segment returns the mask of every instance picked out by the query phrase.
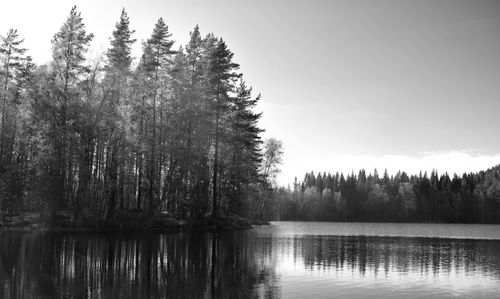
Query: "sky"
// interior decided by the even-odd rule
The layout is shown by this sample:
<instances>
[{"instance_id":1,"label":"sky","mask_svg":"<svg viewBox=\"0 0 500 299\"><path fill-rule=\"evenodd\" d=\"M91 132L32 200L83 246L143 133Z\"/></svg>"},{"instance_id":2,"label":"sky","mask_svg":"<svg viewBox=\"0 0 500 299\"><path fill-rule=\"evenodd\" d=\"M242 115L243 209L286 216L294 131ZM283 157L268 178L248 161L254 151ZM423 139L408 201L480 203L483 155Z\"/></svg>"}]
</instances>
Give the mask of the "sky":
<instances>
[{"instance_id":1,"label":"sky","mask_svg":"<svg viewBox=\"0 0 500 299\"><path fill-rule=\"evenodd\" d=\"M472 0L347 0L343 1L325 0L296 1L284 0L222 0L202 1L132 0L126 1L0 0L0 34L4 35L9 28L16 28L25 40L25 46L38 64L49 61L51 56L51 39L66 19L73 4L80 10L88 31L94 33L91 55L97 55L107 49L111 33L123 7L127 11L138 42L134 46L134 56L140 57L141 42L149 37L158 18L163 17L173 35L176 47L186 44L191 30L198 24L203 35L212 32L226 41L247 82L263 98L255 110L264 112L260 125L267 131L262 136L278 138L284 144L284 156L278 183L285 185L292 182L295 175L301 180L306 172L356 172L361 169L395 172L399 170L415 173L436 169L440 172L459 173L486 169L500 163L500 1Z\"/></svg>"}]
</instances>

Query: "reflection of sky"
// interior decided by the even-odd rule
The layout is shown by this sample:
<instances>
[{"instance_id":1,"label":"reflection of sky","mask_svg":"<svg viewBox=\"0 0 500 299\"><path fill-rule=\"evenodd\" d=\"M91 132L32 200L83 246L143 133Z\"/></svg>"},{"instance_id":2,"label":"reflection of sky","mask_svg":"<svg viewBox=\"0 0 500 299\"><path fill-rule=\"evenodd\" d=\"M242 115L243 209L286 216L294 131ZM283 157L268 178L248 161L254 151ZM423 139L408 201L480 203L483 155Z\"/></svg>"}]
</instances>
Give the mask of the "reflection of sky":
<instances>
[{"instance_id":1,"label":"reflection of sky","mask_svg":"<svg viewBox=\"0 0 500 299\"><path fill-rule=\"evenodd\" d=\"M276 272L281 274L281 292L284 298L295 296L302 298L301 294L307 295L311 298L323 295L335 294L341 296L340 292L345 295L350 294L359 296L360 292L365 292L376 297L400 297L403 293L414 296L420 295L424 297L433 296L470 296L474 294L476 298L483 291L485 296L497 294L500 290L500 279L477 271L471 273L465 271L461 266L454 266L451 272L435 274L415 269L402 271L392 264L387 272L382 268L367 267L366 272L362 272L356 266L352 267L347 265L339 268L330 268L318 266L310 268L304 267L304 260L300 257L295 259L292 254L288 255L279 255Z\"/></svg>"},{"instance_id":2,"label":"reflection of sky","mask_svg":"<svg viewBox=\"0 0 500 299\"><path fill-rule=\"evenodd\" d=\"M438 224L440 225L425 223L364 223L342 222L331 223L329 222L295 222L279 221L270 226L259 228L259 234L269 234L283 236L312 235L335 236L366 236L421 237L446 238L463 239L500 240L500 225L468 224Z\"/></svg>"},{"instance_id":3,"label":"reflection of sky","mask_svg":"<svg viewBox=\"0 0 500 299\"><path fill-rule=\"evenodd\" d=\"M300 232L308 232L308 226L313 226L318 223L295 223L296 235L286 229L280 230L275 227L272 239L272 254L275 261L275 271L279 280L280 292L283 298L320 298L368 296L376 298L429 297L491 297L495 298L500 291L500 245L498 241L453 239L382 237L331 236L304 235ZM273 227L262 228L261 233L267 235L266 230L273 230ZM278 226L292 227L291 223L280 224ZM438 233L440 224L435 226ZM327 224L332 228L335 224ZM357 225L353 223L351 229Z\"/></svg>"}]
</instances>

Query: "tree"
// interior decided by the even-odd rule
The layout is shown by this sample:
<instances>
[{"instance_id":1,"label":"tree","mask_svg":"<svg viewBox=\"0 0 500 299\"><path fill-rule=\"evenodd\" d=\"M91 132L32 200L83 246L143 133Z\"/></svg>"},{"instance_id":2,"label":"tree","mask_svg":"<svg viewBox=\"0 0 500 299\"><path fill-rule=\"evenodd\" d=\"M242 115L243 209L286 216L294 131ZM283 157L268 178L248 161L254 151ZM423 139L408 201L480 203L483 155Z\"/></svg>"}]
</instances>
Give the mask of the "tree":
<instances>
[{"instance_id":1,"label":"tree","mask_svg":"<svg viewBox=\"0 0 500 299\"><path fill-rule=\"evenodd\" d=\"M1 110L0 145L0 209L8 205L12 213L14 202L19 202L22 197L25 179L24 181L25 174L23 170L25 148L20 140L20 126L19 122L25 115L18 110L21 105L21 92L24 84L24 80L30 75L30 60L24 56L26 49L22 48L23 39L20 39L16 29L9 29L6 36L0 36L0 76L1 88L0 92Z\"/></svg>"},{"instance_id":2,"label":"tree","mask_svg":"<svg viewBox=\"0 0 500 299\"><path fill-rule=\"evenodd\" d=\"M155 206L155 183L158 179L157 174L157 155L156 151L157 141L157 102L159 95L165 101L169 96L166 84L172 62L172 55L176 53L171 48L174 42L170 39L171 35L165 23L161 17L156 24L150 39L147 40L144 50L144 70L146 74L146 80L151 83L147 85L153 90L149 96L152 101L152 116L150 146L149 169L149 190L148 194L149 202L149 212L152 213Z\"/></svg>"},{"instance_id":3,"label":"tree","mask_svg":"<svg viewBox=\"0 0 500 299\"><path fill-rule=\"evenodd\" d=\"M264 141L264 146L263 161L262 170L262 174L266 183L266 185L271 186L275 183L276 176L280 171L279 166L282 162L283 156L283 146L281 141L274 138L270 138ZM311 176L314 177L314 174Z\"/></svg>"},{"instance_id":4,"label":"tree","mask_svg":"<svg viewBox=\"0 0 500 299\"><path fill-rule=\"evenodd\" d=\"M123 191L124 178L123 163L124 165L125 148L127 129L125 125L128 121L130 117L128 113L127 100L128 96L127 91L127 84L130 77L130 68L132 63L131 50L131 46L136 40L130 37L135 31L129 29L129 17L123 8L121 13L120 20L116 23L116 27L112 34L111 47L107 52L108 65L105 67L106 75L105 80L107 84L107 111L109 142L108 148L110 153L108 172L109 182L108 218L113 218L115 209L118 185L118 172L119 165L121 165L120 178L120 190ZM124 195L120 191L120 209L123 209L124 203Z\"/></svg>"},{"instance_id":5,"label":"tree","mask_svg":"<svg viewBox=\"0 0 500 299\"><path fill-rule=\"evenodd\" d=\"M220 212L243 213L250 198L262 188L262 153L261 129L258 124L261 114L253 111L261 96L252 96L252 88L246 85L238 71L239 65L233 61L233 54L222 39L208 33L203 39L197 26L192 30L187 47L172 51L174 42L163 19L158 20L149 39L144 43L143 52L137 67L133 68L131 45L135 42L127 13L123 9L111 37L111 46L103 55L92 59L86 56L93 35L87 33L80 12L73 6L68 17L52 40L52 62L35 68L28 58L21 63L24 52L15 31L9 31L1 49L1 99L2 118L0 155L2 175L2 192L8 190L9 198L29 202L26 206L38 206L41 210L52 212L53 220L69 217L66 210L73 209L72 224L78 224L92 216L118 222L132 205L153 214L165 208L177 216L188 218L202 218L208 213L211 198L213 217ZM272 177L275 168L268 165L265 176Z\"/></svg>"},{"instance_id":6,"label":"tree","mask_svg":"<svg viewBox=\"0 0 500 299\"><path fill-rule=\"evenodd\" d=\"M59 197L55 199L55 209L60 208L67 204L70 194L72 186L71 177L72 164L71 157L71 146L72 138L69 124L74 120L76 105L79 99L80 93L78 84L81 82L83 76L89 72L89 68L85 64L85 54L87 53L90 41L93 39L93 34L87 34L80 12L73 6L66 21L62 26L59 32L55 34L52 40L52 82L53 93L58 102L53 107L56 117L54 127L56 131L53 137L54 147L56 151L59 164L56 175L60 181L58 188Z\"/></svg>"},{"instance_id":7,"label":"tree","mask_svg":"<svg viewBox=\"0 0 500 299\"><path fill-rule=\"evenodd\" d=\"M208 81L208 66L210 54L213 49L211 43L206 41L212 36L210 34L207 39L203 39L197 25L190 34L190 39L185 50L185 63L187 84L184 110L186 123L184 160L182 159L183 166L180 166L185 180L191 184L191 193L186 197L191 199L191 211L192 215L202 215L206 213L209 207L209 189L210 185L209 156L211 122L210 115L210 99L207 91L209 86Z\"/></svg>"},{"instance_id":8,"label":"tree","mask_svg":"<svg viewBox=\"0 0 500 299\"><path fill-rule=\"evenodd\" d=\"M228 162L228 187L231 209L234 213L241 209L245 191L243 186L249 186L253 182L258 180L259 173L259 168L262 161L261 150L261 146L262 142L260 136L263 130L259 128L258 123L262 113L254 113L252 110L260 99L260 94L254 100L251 95L252 89L247 87L244 81L241 79L236 91L236 95L230 112L229 121L231 125L229 136L229 149L226 153L226 157L231 158Z\"/></svg>"},{"instance_id":9,"label":"tree","mask_svg":"<svg viewBox=\"0 0 500 299\"><path fill-rule=\"evenodd\" d=\"M6 36L1 36L0 53L0 62L1 64L0 77L2 85L1 90L1 113L0 150L0 165L4 165L8 162L5 157L6 153L7 143L6 137L9 113L11 109L11 103L9 103L9 94L13 95L14 91L10 89L15 86L25 58L24 56L26 49L22 48L23 39L20 39L16 29L9 29ZM0 169L0 174L2 170Z\"/></svg>"},{"instance_id":10,"label":"tree","mask_svg":"<svg viewBox=\"0 0 500 299\"><path fill-rule=\"evenodd\" d=\"M242 76L236 72L240 66L232 61L234 55L227 47L223 40L219 39L214 49L210 54L209 58L208 73L208 92L211 103L212 116L214 123L213 137L214 141L213 169L212 182L212 211L213 217L218 217L219 204L218 175L220 166L219 154L222 131L226 116L231 103L230 93L234 91L234 82Z\"/></svg>"},{"instance_id":11,"label":"tree","mask_svg":"<svg viewBox=\"0 0 500 299\"><path fill-rule=\"evenodd\" d=\"M111 45L106 54L108 59L108 65L107 70L109 74L108 76L117 76L116 80L118 80L125 76L125 77L130 74L130 69L132 62L131 47L137 40L130 37L136 32L129 28L130 20L124 8L121 13L119 22L116 23L115 28L112 34Z\"/></svg>"}]
</instances>

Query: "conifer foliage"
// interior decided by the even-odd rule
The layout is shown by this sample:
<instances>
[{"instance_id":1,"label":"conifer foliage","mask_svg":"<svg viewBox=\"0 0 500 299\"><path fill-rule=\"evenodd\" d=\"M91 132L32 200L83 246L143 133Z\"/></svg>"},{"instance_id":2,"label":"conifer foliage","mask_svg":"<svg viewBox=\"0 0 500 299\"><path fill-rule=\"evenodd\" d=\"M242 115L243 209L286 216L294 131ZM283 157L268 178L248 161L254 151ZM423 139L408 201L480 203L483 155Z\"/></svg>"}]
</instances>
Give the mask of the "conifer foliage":
<instances>
[{"instance_id":1,"label":"conifer foliage","mask_svg":"<svg viewBox=\"0 0 500 299\"><path fill-rule=\"evenodd\" d=\"M26 118L23 109L24 104L22 101L23 90L32 65L29 57L25 57L26 50L22 46L23 41L15 29L9 29L5 36L0 37L0 92L1 116L0 139L0 208L11 211L14 207L15 203L22 199L23 192L23 188L25 184L22 171L26 166L23 160L26 154L26 146L23 142L23 132L19 130Z\"/></svg>"},{"instance_id":2,"label":"conifer foliage","mask_svg":"<svg viewBox=\"0 0 500 299\"><path fill-rule=\"evenodd\" d=\"M306 174L301 183L296 179L292 187L277 190L273 199L274 217L283 220L348 221L416 222L479 223L500 223L500 165L477 173L465 173L461 176L456 174L451 177L446 173L439 175L437 171L432 171L430 175L425 172L418 175L410 175L400 171L391 177L385 169L383 177L379 178L377 170L367 175L365 170L360 170L358 174L350 173L345 178L343 174L317 173L311 172Z\"/></svg>"},{"instance_id":3,"label":"conifer foliage","mask_svg":"<svg viewBox=\"0 0 500 299\"><path fill-rule=\"evenodd\" d=\"M68 17L52 40L52 60L44 65L34 66L22 47L22 41L15 30L10 30L1 40L0 50L1 108L2 113L0 155L1 194L0 201L2 216L20 210L42 211L47 220L70 214L75 224L93 218L112 220L128 211L142 211L151 215L164 213L189 219L229 213L245 214L253 196L262 188L260 128L258 122L261 114L253 112L260 96L254 97L238 71L239 65L233 61L233 54L223 40L212 34L203 37L197 25L190 34L190 42L184 47L174 47L175 43L164 19L160 18L155 25L151 35L143 44L143 52L135 65L131 47L136 41L127 13L123 9L110 38L110 47L101 57L88 57L88 49L94 35L87 32L80 12L73 6Z\"/></svg>"},{"instance_id":4,"label":"conifer foliage","mask_svg":"<svg viewBox=\"0 0 500 299\"><path fill-rule=\"evenodd\" d=\"M74 6L64 23L52 38L52 59L46 64L35 66L23 45L23 40L15 29L10 29L0 39L0 221L5 222L6 216L22 211L39 211L47 221L70 216L73 224L80 224L93 218L109 222L138 211L153 217L163 213L176 218L195 219L234 213L253 218L291 220L467 222L500 223L500 171L498 166L483 172L451 177L447 174L438 176L437 172L410 176L403 172L390 176L386 170L380 177L376 170L371 174L361 171L357 174L307 174L302 182L296 180L292 188L277 188L275 181L283 155L283 145L276 138L261 142L260 114L254 110L261 97L252 95L252 89L245 81L226 42L212 33L203 36L198 26L194 26L186 46L177 46L163 17L157 21L137 60L132 57L132 46L136 41L129 17L123 8L110 38L110 47L99 57L89 57L88 50L94 34L87 32L81 13Z\"/></svg>"}]
</instances>

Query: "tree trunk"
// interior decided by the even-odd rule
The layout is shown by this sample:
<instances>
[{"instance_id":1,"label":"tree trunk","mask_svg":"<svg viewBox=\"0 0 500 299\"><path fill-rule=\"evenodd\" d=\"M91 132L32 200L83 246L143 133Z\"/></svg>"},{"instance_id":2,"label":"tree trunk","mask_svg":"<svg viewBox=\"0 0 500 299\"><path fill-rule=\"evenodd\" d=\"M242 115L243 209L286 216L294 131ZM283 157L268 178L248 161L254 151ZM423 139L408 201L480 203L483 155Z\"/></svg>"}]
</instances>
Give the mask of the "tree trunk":
<instances>
[{"instance_id":1,"label":"tree trunk","mask_svg":"<svg viewBox=\"0 0 500 299\"><path fill-rule=\"evenodd\" d=\"M108 220L114 218L115 214L116 207L117 185L118 170L117 151L117 146L115 143L111 148L111 158L109 170L109 177L108 186L109 190L108 207L108 211L106 217Z\"/></svg>"},{"instance_id":2,"label":"tree trunk","mask_svg":"<svg viewBox=\"0 0 500 299\"><path fill-rule=\"evenodd\" d=\"M217 108L216 115L215 137L215 148L214 159L213 180L213 192L212 205L213 203L212 217L214 218L218 217L218 194L217 190L218 170L218 163L219 141L219 108Z\"/></svg>"}]
</instances>

